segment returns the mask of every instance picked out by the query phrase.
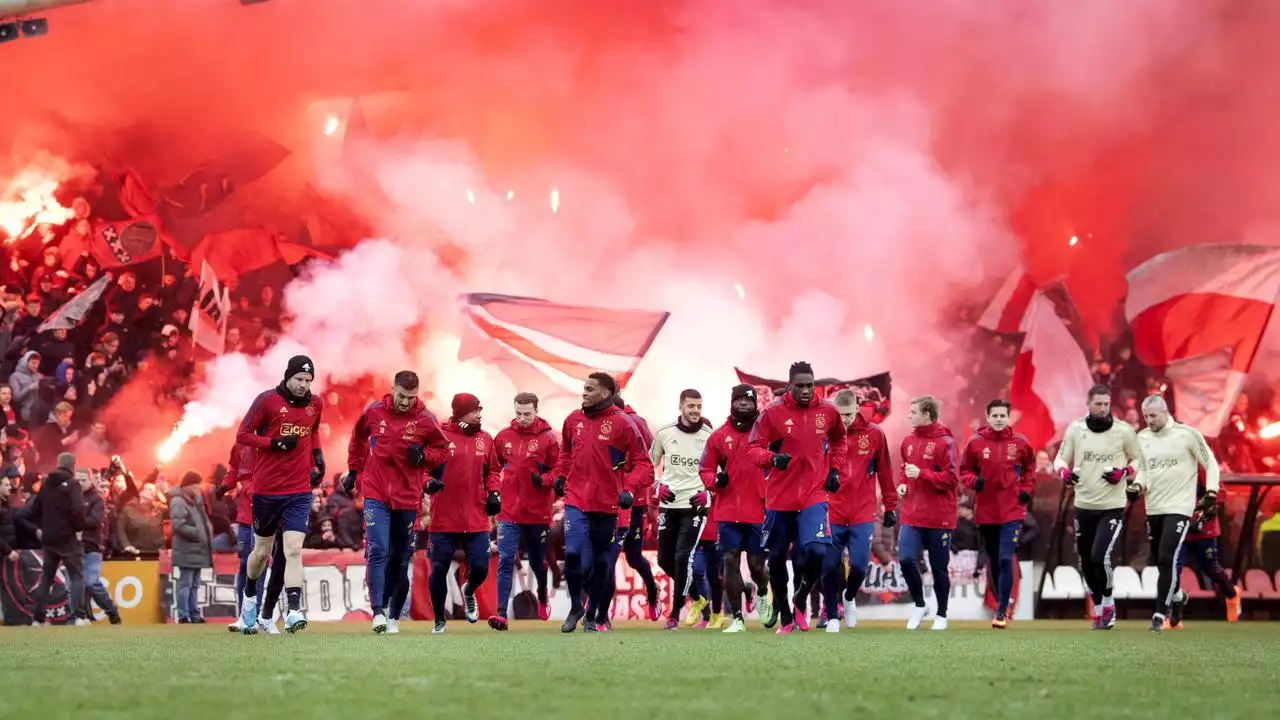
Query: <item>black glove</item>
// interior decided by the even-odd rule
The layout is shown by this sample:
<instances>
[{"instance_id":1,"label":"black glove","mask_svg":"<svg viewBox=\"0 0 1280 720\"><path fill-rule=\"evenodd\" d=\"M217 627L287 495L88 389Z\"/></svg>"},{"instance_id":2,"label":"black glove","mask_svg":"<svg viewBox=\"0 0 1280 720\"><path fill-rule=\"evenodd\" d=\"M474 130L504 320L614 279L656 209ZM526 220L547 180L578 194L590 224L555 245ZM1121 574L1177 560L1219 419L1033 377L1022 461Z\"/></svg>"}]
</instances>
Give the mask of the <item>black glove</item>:
<instances>
[{"instance_id":1,"label":"black glove","mask_svg":"<svg viewBox=\"0 0 1280 720\"><path fill-rule=\"evenodd\" d=\"M1022 490L1024 491L1019 491L1018 498L1019 503L1023 505L1028 505L1031 500L1031 496L1028 491Z\"/></svg>"},{"instance_id":2,"label":"black glove","mask_svg":"<svg viewBox=\"0 0 1280 720\"><path fill-rule=\"evenodd\" d=\"M294 450L297 446L298 442L298 436L285 436L272 438L270 444L270 450L277 452L285 452Z\"/></svg>"},{"instance_id":3,"label":"black glove","mask_svg":"<svg viewBox=\"0 0 1280 720\"><path fill-rule=\"evenodd\" d=\"M886 510L884 513L882 523L884 528L891 528L897 525L898 521L898 515L896 511L890 510Z\"/></svg>"},{"instance_id":4,"label":"black glove","mask_svg":"<svg viewBox=\"0 0 1280 720\"><path fill-rule=\"evenodd\" d=\"M348 472L343 481L343 490L349 495L353 495L357 480L358 475L356 471L353 470Z\"/></svg>"},{"instance_id":5,"label":"black glove","mask_svg":"<svg viewBox=\"0 0 1280 720\"><path fill-rule=\"evenodd\" d=\"M560 476L555 479L553 485L554 492L557 498L563 498L565 494L566 477Z\"/></svg>"},{"instance_id":6,"label":"black glove","mask_svg":"<svg viewBox=\"0 0 1280 720\"><path fill-rule=\"evenodd\" d=\"M974 488L975 492L981 492L985 485L985 481L983 477L978 475L974 484Z\"/></svg>"},{"instance_id":7,"label":"black glove","mask_svg":"<svg viewBox=\"0 0 1280 720\"><path fill-rule=\"evenodd\" d=\"M1189 531L1195 535L1202 532L1209 519L1200 512L1196 512L1191 518Z\"/></svg>"},{"instance_id":8,"label":"black glove","mask_svg":"<svg viewBox=\"0 0 1280 720\"><path fill-rule=\"evenodd\" d=\"M730 479L729 474L722 470L716 473L716 478L715 487L719 489L725 489L729 483Z\"/></svg>"},{"instance_id":9,"label":"black glove","mask_svg":"<svg viewBox=\"0 0 1280 720\"><path fill-rule=\"evenodd\" d=\"M442 480L433 477L425 486L424 491L427 495L433 495L443 490L445 486Z\"/></svg>"},{"instance_id":10,"label":"black glove","mask_svg":"<svg viewBox=\"0 0 1280 720\"><path fill-rule=\"evenodd\" d=\"M321 449L313 449L312 454L313 463L312 478L313 486L318 485L319 481L323 479L326 473L326 466ZM318 476L319 480L316 479Z\"/></svg>"},{"instance_id":11,"label":"black glove","mask_svg":"<svg viewBox=\"0 0 1280 720\"><path fill-rule=\"evenodd\" d=\"M840 481L838 472L834 469L829 469L824 486L825 490L829 493L837 493L840 487Z\"/></svg>"},{"instance_id":12,"label":"black glove","mask_svg":"<svg viewBox=\"0 0 1280 720\"><path fill-rule=\"evenodd\" d=\"M543 476L537 472L533 472L531 475L531 480L534 487L542 490L545 486L545 482Z\"/></svg>"},{"instance_id":13,"label":"black glove","mask_svg":"<svg viewBox=\"0 0 1280 720\"><path fill-rule=\"evenodd\" d=\"M494 516L500 513L501 509L501 505L500 496L498 491L490 491L486 497L485 506L485 511L488 516Z\"/></svg>"},{"instance_id":14,"label":"black glove","mask_svg":"<svg viewBox=\"0 0 1280 720\"><path fill-rule=\"evenodd\" d=\"M1126 485L1125 492L1127 497L1130 502L1135 502L1142 496L1142 486L1136 483L1130 483Z\"/></svg>"},{"instance_id":15,"label":"black glove","mask_svg":"<svg viewBox=\"0 0 1280 720\"><path fill-rule=\"evenodd\" d=\"M772 466L780 470L786 470L791 462L792 456L784 453L775 453L770 460Z\"/></svg>"},{"instance_id":16,"label":"black glove","mask_svg":"<svg viewBox=\"0 0 1280 720\"><path fill-rule=\"evenodd\" d=\"M633 493L629 490L623 489L619 495L618 500L619 509L625 510L630 509L634 503L634 498Z\"/></svg>"},{"instance_id":17,"label":"black glove","mask_svg":"<svg viewBox=\"0 0 1280 720\"><path fill-rule=\"evenodd\" d=\"M1217 491L1207 491L1196 505L1196 509L1202 513L1207 517L1212 517L1216 514L1217 502Z\"/></svg>"},{"instance_id":18,"label":"black glove","mask_svg":"<svg viewBox=\"0 0 1280 720\"><path fill-rule=\"evenodd\" d=\"M411 466L420 467L425 464L425 449L423 445L419 444L410 444L406 451L406 459Z\"/></svg>"}]
</instances>

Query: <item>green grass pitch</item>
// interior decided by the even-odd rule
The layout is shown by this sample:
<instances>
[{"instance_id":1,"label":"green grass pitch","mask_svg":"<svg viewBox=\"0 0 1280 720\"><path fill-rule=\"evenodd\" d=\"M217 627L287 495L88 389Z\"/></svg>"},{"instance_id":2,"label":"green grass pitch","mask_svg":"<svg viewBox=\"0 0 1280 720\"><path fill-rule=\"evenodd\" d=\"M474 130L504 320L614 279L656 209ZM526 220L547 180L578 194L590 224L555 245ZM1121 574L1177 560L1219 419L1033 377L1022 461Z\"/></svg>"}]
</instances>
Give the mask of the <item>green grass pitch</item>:
<instances>
[{"instance_id":1,"label":"green grass pitch","mask_svg":"<svg viewBox=\"0 0 1280 720\"><path fill-rule=\"evenodd\" d=\"M187 627L0 628L5 688L0 694L0 718L160 718L178 720L273 717L312 718L673 718L963 718L1273 718L1280 707L1280 623L1188 623L1188 630L1152 635L1143 621L1123 622L1112 632L1090 632L1085 621L1018 622L1002 633L980 624L956 623L945 633L903 631L900 623L871 623L833 635L817 632L779 637L755 627L739 636L686 628L669 634L650 624L623 624L612 634L562 636L553 623L519 622L506 634L451 621L447 635L431 636L429 623L406 623L398 636L373 636L364 624L315 625L296 637L238 636L218 625Z\"/></svg>"}]
</instances>

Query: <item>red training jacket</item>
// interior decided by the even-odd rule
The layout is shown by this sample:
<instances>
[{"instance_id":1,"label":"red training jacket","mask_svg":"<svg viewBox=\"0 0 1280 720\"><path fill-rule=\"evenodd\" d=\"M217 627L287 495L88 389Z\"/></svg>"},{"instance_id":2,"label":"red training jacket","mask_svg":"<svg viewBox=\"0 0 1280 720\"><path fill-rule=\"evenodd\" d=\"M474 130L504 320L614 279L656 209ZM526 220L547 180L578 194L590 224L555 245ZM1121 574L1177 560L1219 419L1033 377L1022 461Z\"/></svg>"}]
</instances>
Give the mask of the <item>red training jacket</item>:
<instances>
[{"instance_id":1,"label":"red training jacket","mask_svg":"<svg viewBox=\"0 0 1280 720\"><path fill-rule=\"evenodd\" d=\"M500 521L521 524L550 525L554 500L553 488L554 474L560 455L559 446L552 426L541 417L536 417L528 428L523 428L514 420L497 434L495 440L497 461L502 468L501 496L502 509L498 517ZM536 473L543 476L544 487L540 489L533 485L532 476Z\"/></svg>"},{"instance_id":2,"label":"red training jacket","mask_svg":"<svg viewBox=\"0 0 1280 720\"><path fill-rule=\"evenodd\" d=\"M920 470L919 476L914 480L903 474L902 482L907 485L908 493L902 502L901 523L922 529L940 529L955 530L957 517L958 464L956 447L950 430L936 422L916 429L902 441L901 452L903 464L915 464Z\"/></svg>"},{"instance_id":3,"label":"red training jacket","mask_svg":"<svg viewBox=\"0 0 1280 720\"><path fill-rule=\"evenodd\" d=\"M705 446L699 472L703 485L714 494L713 504L719 522L758 524L763 523L765 504L765 479L763 470L751 462L748 456L749 433L735 429L731 418L712 433ZM722 489L715 489L715 476L722 465L730 477L728 485Z\"/></svg>"},{"instance_id":4,"label":"red training jacket","mask_svg":"<svg viewBox=\"0 0 1280 720\"><path fill-rule=\"evenodd\" d=\"M1213 518L1209 519L1198 533L1189 533L1186 539L1191 542L1216 538L1221 535L1220 519L1227 500L1227 485L1220 485L1217 499L1218 511ZM1198 467L1199 475L1197 491L1197 500L1201 498L1205 491L1205 476L1203 467ZM1192 516L1200 515L1200 511L1195 511Z\"/></svg>"},{"instance_id":5,"label":"red training jacket","mask_svg":"<svg viewBox=\"0 0 1280 720\"><path fill-rule=\"evenodd\" d=\"M808 407L799 407L790 392L767 405L757 420L750 436L748 459L758 467L766 469L766 509L782 511L797 511L828 500L824 485L829 469L839 470L844 466L846 449L846 431L837 410L831 403L814 398ZM770 462L774 453L790 454L792 458L787 470L772 469Z\"/></svg>"},{"instance_id":6,"label":"red training jacket","mask_svg":"<svg viewBox=\"0 0 1280 720\"><path fill-rule=\"evenodd\" d=\"M265 495L281 495L307 493L311 492L310 473L313 466L312 451L321 447L317 430L321 422L323 403L318 395L313 394L303 407L295 407L289 404L276 388L262 393L256 398L243 419L236 437L236 443L251 449L253 473L253 493ZM294 436L300 440L294 450L278 453L269 449L272 438Z\"/></svg>"},{"instance_id":7,"label":"red training jacket","mask_svg":"<svg viewBox=\"0 0 1280 720\"><path fill-rule=\"evenodd\" d=\"M637 421L621 410L609 405L592 416L580 409L572 411L563 424L561 450L556 476L566 478L565 504L586 512L619 513L617 499L624 487L639 498L654 481L654 468L649 456L649 447Z\"/></svg>"},{"instance_id":8,"label":"red training jacket","mask_svg":"<svg viewBox=\"0 0 1280 720\"><path fill-rule=\"evenodd\" d=\"M704 521L701 533L699 538L699 542L715 542L718 538L718 524L720 520L720 512L713 502L708 510L708 514ZM710 567L707 572L711 572Z\"/></svg>"},{"instance_id":9,"label":"red training jacket","mask_svg":"<svg viewBox=\"0 0 1280 720\"><path fill-rule=\"evenodd\" d=\"M441 427L448 442L448 458L431 473L444 482L444 489L431 497L431 511L428 532L451 533L489 532L489 521L484 509L488 492L500 489L500 466L497 459L492 437L484 430L468 435L450 419Z\"/></svg>"},{"instance_id":10,"label":"red training jacket","mask_svg":"<svg viewBox=\"0 0 1280 720\"><path fill-rule=\"evenodd\" d=\"M348 449L348 469L357 472L357 487L367 500L371 499L382 503L392 510L420 509L427 471L440 465L448 457L449 445L436 418L417 398L407 412L396 411L392 395L388 394L366 408L353 427ZM425 460L424 468L410 465L407 456L410 445L423 445Z\"/></svg>"},{"instance_id":11,"label":"red training jacket","mask_svg":"<svg viewBox=\"0 0 1280 720\"><path fill-rule=\"evenodd\" d=\"M1034 493L1035 453L1027 439L1010 427L998 432L988 426L983 426L965 447L960 468L960 480L968 489L975 489L977 477L983 477L984 489L975 492L974 511L974 524L1000 524L1022 520L1025 516L1025 508L1018 500L1019 491Z\"/></svg>"},{"instance_id":12,"label":"red training jacket","mask_svg":"<svg viewBox=\"0 0 1280 720\"><path fill-rule=\"evenodd\" d=\"M235 523L243 525L252 525L252 453L250 449L237 445L233 445L228 462L228 471L222 483L223 489L227 491L236 490L235 500L236 504Z\"/></svg>"},{"instance_id":13,"label":"red training jacket","mask_svg":"<svg viewBox=\"0 0 1280 720\"><path fill-rule=\"evenodd\" d=\"M829 496L829 522L833 525L853 525L875 521L877 508L876 485L878 481L885 510L895 510L899 504L887 439L879 425L869 422L859 413L847 431L846 459L844 467L840 468L841 485L838 492Z\"/></svg>"},{"instance_id":14,"label":"red training jacket","mask_svg":"<svg viewBox=\"0 0 1280 720\"><path fill-rule=\"evenodd\" d=\"M623 411L631 417L637 424L645 443L646 448L652 447L653 437L650 427L645 419L638 415L634 409L629 405L625 405ZM643 488L641 492L636 493L634 506L645 507L653 503L654 484L650 483Z\"/></svg>"}]
</instances>

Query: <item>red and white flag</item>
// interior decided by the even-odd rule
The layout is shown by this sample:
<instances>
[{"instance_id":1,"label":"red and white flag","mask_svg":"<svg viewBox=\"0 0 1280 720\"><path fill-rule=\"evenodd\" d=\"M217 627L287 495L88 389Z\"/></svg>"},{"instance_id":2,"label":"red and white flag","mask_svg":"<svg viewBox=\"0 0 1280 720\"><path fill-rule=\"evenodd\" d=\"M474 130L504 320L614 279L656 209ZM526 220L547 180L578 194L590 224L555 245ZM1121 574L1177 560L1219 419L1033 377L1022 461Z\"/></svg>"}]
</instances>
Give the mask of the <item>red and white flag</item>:
<instances>
[{"instance_id":1,"label":"red and white flag","mask_svg":"<svg viewBox=\"0 0 1280 720\"><path fill-rule=\"evenodd\" d=\"M1207 437L1217 436L1240 392L1280 294L1280 247L1235 245L1200 245L1160 254L1127 274L1129 289L1124 312L1133 332L1135 354L1145 363L1168 377L1173 384L1175 415L1179 421L1197 428Z\"/></svg>"},{"instance_id":2,"label":"red and white flag","mask_svg":"<svg viewBox=\"0 0 1280 720\"><path fill-rule=\"evenodd\" d=\"M228 290L221 286L213 269L208 262L202 262L199 291L189 318L189 328L192 333L193 343L215 354L222 354L225 349L225 338L231 307Z\"/></svg>"},{"instance_id":3,"label":"red and white flag","mask_svg":"<svg viewBox=\"0 0 1280 720\"><path fill-rule=\"evenodd\" d=\"M1074 419L1083 415L1088 391L1093 384L1089 362L1079 344L1057 313L1053 303L1044 293L1036 293L1032 298L1019 330L1025 334L1020 353L1016 361L1011 384L1010 400L1019 415L1017 430L1025 435L1033 447L1042 448L1048 444Z\"/></svg>"},{"instance_id":4,"label":"red and white flag","mask_svg":"<svg viewBox=\"0 0 1280 720\"><path fill-rule=\"evenodd\" d=\"M579 394L588 374L601 371L610 373L622 388L627 383L669 316L667 312L613 309L597 307L561 305L537 299L491 294L464 295L464 313L470 333L465 334L459 353L461 361L475 357L495 366L522 391L530 391L545 396Z\"/></svg>"},{"instance_id":5,"label":"red and white flag","mask_svg":"<svg viewBox=\"0 0 1280 720\"><path fill-rule=\"evenodd\" d=\"M978 326L997 333L1006 334L1018 332L1038 286L1020 265L1010 274L977 322Z\"/></svg>"}]
</instances>

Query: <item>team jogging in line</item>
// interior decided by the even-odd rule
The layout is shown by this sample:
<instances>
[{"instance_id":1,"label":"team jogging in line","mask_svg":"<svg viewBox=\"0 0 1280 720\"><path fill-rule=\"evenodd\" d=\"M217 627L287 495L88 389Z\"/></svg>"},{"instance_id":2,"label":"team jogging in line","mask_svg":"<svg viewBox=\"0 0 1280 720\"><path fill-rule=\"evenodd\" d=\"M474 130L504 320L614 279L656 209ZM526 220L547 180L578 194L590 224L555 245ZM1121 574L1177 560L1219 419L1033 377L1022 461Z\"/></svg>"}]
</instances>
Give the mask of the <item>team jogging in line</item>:
<instances>
[{"instance_id":1,"label":"team jogging in line","mask_svg":"<svg viewBox=\"0 0 1280 720\"><path fill-rule=\"evenodd\" d=\"M625 558L645 590L644 618L673 631L684 625L743 633L754 610L762 627L783 636L817 627L830 634L858 627L857 593L867 576L876 526L898 529L899 563L912 605L905 629L947 630L951 548L962 486L973 494L973 520L990 561L995 630L1008 628L1020 530L1034 491L1035 448L1011 425L1012 406L999 398L986 405L986 423L962 448L940 419L940 403L929 395L911 399L907 417L911 430L899 443L896 464L887 435L850 388L821 400L808 362L790 366L786 391L763 406L751 384L729 390L730 414L719 426L702 416L703 394L691 388L680 393L674 422L647 423L623 399L614 377L594 372L584 382L581 405L556 428L538 415L539 397L526 391L515 395L511 422L494 436L481 427L483 408L475 394L457 394L443 423L419 400L419 376L408 370L395 374L388 394L367 406L351 430L344 489L364 496L366 578L374 634L396 634L409 587L409 567L424 512L433 634L447 631L449 576L456 555L467 568L461 599L468 623L481 621L477 592L489 579L492 526L497 525L496 611L485 620L494 631L508 632L513 585L522 550L528 559L539 618L551 619L547 552L555 503L563 500L564 574L569 606L561 632L610 633L616 564ZM1190 557L1224 594L1230 620L1239 615L1240 594L1217 561L1220 468L1201 433L1174 420L1163 397L1150 395L1141 406L1147 426L1139 432L1112 417L1109 389L1097 385L1083 399L1088 414L1067 426L1053 466L1074 504L1074 534L1096 631L1114 628L1113 558L1129 504L1144 498L1148 539L1159 576L1152 632L1180 627L1185 594L1179 587L1180 572ZM237 489L240 567L236 582L239 617L228 629L245 634L280 634L273 619L282 593L285 632L296 634L308 627L302 601L302 544L307 528L312 493L327 471L318 436L324 405L310 390L316 371L310 357L290 358L279 386L260 394L242 419L222 492ZM642 548L649 508L657 502L657 564L673 582L669 610L663 618L657 581ZM932 578L932 597L925 597L925 567Z\"/></svg>"}]
</instances>

